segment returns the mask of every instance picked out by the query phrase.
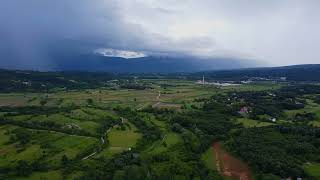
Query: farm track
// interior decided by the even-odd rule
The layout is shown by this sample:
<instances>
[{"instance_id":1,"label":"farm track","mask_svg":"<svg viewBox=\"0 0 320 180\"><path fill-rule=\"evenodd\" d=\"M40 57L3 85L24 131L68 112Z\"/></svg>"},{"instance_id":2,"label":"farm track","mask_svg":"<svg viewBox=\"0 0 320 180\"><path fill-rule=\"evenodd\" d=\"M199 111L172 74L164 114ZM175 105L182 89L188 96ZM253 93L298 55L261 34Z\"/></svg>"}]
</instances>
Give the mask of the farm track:
<instances>
[{"instance_id":1,"label":"farm track","mask_svg":"<svg viewBox=\"0 0 320 180\"><path fill-rule=\"evenodd\" d=\"M152 105L152 107L156 107L160 104L162 103L160 101L161 93L162 92L158 91L158 96L156 98L157 102L156 103ZM142 106L136 109L137 111L138 109L138 111L143 109L146 105L142 105Z\"/></svg>"}]
</instances>

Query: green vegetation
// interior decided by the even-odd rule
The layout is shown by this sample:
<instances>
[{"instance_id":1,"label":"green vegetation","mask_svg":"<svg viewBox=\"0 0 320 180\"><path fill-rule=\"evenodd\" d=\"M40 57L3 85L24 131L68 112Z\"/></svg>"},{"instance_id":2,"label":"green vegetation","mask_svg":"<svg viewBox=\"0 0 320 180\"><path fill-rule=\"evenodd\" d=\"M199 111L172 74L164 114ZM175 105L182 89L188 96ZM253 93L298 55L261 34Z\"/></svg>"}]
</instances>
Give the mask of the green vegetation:
<instances>
[{"instance_id":1,"label":"green vegetation","mask_svg":"<svg viewBox=\"0 0 320 180\"><path fill-rule=\"evenodd\" d=\"M128 122L125 120L123 125L121 126L117 125L112 128L107 134L109 143L109 147L103 152L101 153L104 153L108 155L112 155L118 153L122 153L120 152L126 151L134 147L137 142L141 137L141 136L138 132L137 134L137 129L132 123Z\"/></svg>"},{"instance_id":2,"label":"green vegetation","mask_svg":"<svg viewBox=\"0 0 320 180\"><path fill-rule=\"evenodd\" d=\"M154 142L152 146L148 149L147 150L148 153L152 153L157 154L162 153L167 151L173 146L181 142L182 141L181 137L178 134L170 132L165 134L161 140Z\"/></svg>"},{"instance_id":3,"label":"green vegetation","mask_svg":"<svg viewBox=\"0 0 320 180\"><path fill-rule=\"evenodd\" d=\"M207 151L204 151L206 152L202 154L202 159L205 163L205 164L208 168L212 170L216 170L217 166L216 168L216 163L215 154L211 146Z\"/></svg>"},{"instance_id":4,"label":"green vegetation","mask_svg":"<svg viewBox=\"0 0 320 180\"><path fill-rule=\"evenodd\" d=\"M305 169L306 173L312 177L317 178L315 179L320 179L320 164L318 163L307 163L302 167Z\"/></svg>"},{"instance_id":5,"label":"green vegetation","mask_svg":"<svg viewBox=\"0 0 320 180\"><path fill-rule=\"evenodd\" d=\"M272 179L301 177L305 179L319 178L320 148L319 130L320 124L320 85L288 82L274 82L259 80L248 84L220 87L212 85L203 86L195 83L196 75L129 75L65 73L31 73L27 75L5 72L7 78L13 81L3 80L0 83L5 84L0 89L0 179L149 179L226 179L230 178L222 167L218 170L215 152L212 148L213 144L223 144L224 151L228 151L231 162L239 163L243 167L248 167L246 173L256 179ZM230 171L236 171L233 166ZM220 164L227 165L227 161Z\"/></svg>"},{"instance_id":6,"label":"green vegetation","mask_svg":"<svg viewBox=\"0 0 320 180\"><path fill-rule=\"evenodd\" d=\"M249 128L254 127L260 127L274 125L274 123L266 122L259 121L245 118L240 118L236 120L238 121L237 122L241 124L245 127Z\"/></svg>"}]
</instances>

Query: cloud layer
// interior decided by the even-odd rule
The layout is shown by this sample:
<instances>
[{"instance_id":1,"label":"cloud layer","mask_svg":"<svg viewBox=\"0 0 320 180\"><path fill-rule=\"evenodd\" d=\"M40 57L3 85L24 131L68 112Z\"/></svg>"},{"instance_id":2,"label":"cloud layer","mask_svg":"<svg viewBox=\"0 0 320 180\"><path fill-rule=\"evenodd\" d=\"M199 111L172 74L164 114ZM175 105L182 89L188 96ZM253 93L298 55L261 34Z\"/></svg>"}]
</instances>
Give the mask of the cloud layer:
<instances>
[{"instance_id":1,"label":"cloud layer","mask_svg":"<svg viewBox=\"0 0 320 180\"><path fill-rule=\"evenodd\" d=\"M3 64L9 65L13 63L17 66L51 66L47 49L52 44L68 39L102 48L109 48L130 51L139 51L151 54L155 53L174 54L184 54L209 57L214 56L221 56L258 59L274 65L280 65L310 63L320 63L320 25L319 21L320 13L319 9L320 1L314 0L277 0L263 1L241 0L237 1L229 0L100 0L30 0L26 1L16 0L2 0L0 4L0 54L10 56L14 55L18 62L4 62L6 59L1 60Z\"/></svg>"}]
</instances>

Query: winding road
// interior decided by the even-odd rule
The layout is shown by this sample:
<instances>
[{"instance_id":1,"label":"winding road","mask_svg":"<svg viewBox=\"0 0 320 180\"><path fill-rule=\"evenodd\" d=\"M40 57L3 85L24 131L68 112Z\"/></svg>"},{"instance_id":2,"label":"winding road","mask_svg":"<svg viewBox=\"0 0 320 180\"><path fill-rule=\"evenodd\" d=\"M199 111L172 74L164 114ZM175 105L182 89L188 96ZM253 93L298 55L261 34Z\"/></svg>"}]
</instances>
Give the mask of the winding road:
<instances>
[{"instance_id":1,"label":"winding road","mask_svg":"<svg viewBox=\"0 0 320 180\"><path fill-rule=\"evenodd\" d=\"M112 128L114 128L117 124L113 126L108 129L107 130L104 134L105 135L101 137L101 141L102 145L105 144L105 139L106 135L110 132ZM99 152L97 151L94 152L87 156L81 159L84 160L85 160L93 156ZM124 122L124 118L122 117L120 117L122 125Z\"/></svg>"}]
</instances>

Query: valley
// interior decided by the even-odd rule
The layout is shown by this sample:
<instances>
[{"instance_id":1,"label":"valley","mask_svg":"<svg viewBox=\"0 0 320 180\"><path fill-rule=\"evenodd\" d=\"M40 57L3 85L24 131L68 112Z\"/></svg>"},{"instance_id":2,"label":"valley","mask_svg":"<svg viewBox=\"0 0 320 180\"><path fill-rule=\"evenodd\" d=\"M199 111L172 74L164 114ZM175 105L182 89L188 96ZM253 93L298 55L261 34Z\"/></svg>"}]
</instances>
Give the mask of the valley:
<instances>
[{"instance_id":1,"label":"valley","mask_svg":"<svg viewBox=\"0 0 320 180\"><path fill-rule=\"evenodd\" d=\"M102 177L109 179L142 179L143 175L150 179L165 178L180 179L194 177L202 179L258 179L264 177L279 179L301 177L318 178L319 138L320 106L318 99L320 95L320 86L316 84L306 84L287 82L258 81L247 84L224 86L197 84L194 80L171 78L150 78L120 77L116 80L89 88L73 85L72 88L57 88L44 90L35 90L32 86L26 87L29 91L0 92L0 177L14 179L98 179ZM293 133L297 131L301 132L301 136Z\"/></svg>"}]
</instances>

